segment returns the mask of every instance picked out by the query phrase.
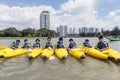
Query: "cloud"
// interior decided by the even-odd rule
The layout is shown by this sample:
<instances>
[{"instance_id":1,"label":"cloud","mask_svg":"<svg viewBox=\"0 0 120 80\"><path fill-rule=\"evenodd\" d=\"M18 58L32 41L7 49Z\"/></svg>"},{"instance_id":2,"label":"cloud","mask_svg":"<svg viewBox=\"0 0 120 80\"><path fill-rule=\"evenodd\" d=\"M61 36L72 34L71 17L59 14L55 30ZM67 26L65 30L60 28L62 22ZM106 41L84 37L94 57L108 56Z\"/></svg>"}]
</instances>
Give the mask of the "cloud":
<instances>
[{"instance_id":1,"label":"cloud","mask_svg":"<svg viewBox=\"0 0 120 80\"><path fill-rule=\"evenodd\" d=\"M6 5L0 5L0 17L1 15L0 21L1 23L0 24L1 28L4 28L14 26L19 29L27 28L29 27L34 28L38 28L36 29L40 28L39 23L40 23L39 18L40 14L43 10L47 10L51 12L52 12L52 14L58 13L56 12L58 11L54 11L54 9L50 6L46 6L42 5L44 6L39 6L25 7L20 7L16 6L14 7L10 7Z\"/></svg>"},{"instance_id":2,"label":"cloud","mask_svg":"<svg viewBox=\"0 0 120 80\"><path fill-rule=\"evenodd\" d=\"M119 16L120 10L116 10L109 12L109 14L107 16L99 17L98 14L101 14L97 12L97 4L101 1L99 0L68 0L68 1L60 5L60 9L58 10L57 10L52 7L48 5L32 6L26 7L22 7L18 6L10 7L9 6L0 4L0 17L1 15L0 22L0 29L8 28L9 27L14 26L18 29L22 29L30 27L33 28L39 29L40 27L40 22L39 20L41 11L46 10L50 11L51 19L51 29L55 29L54 30L60 25L68 25L70 27L75 27L77 28L85 26L88 27L100 27L98 28L104 27L106 29L110 29L110 27L112 27L116 25L120 25L119 20L120 22L120 14Z\"/></svg>"},{"instance_id":3,"label":"cloud","mask_svg":"<svg viewBox=\"0 0 120 80\"><path fill-rule=\"evenodd\" d=\"M66 13L63 15L63 18L67 19L66 20L67 23L68 21L67 25L76 27L80 27L84 26L93 27L97 26L97 24L98 24L96 20L97 16L98 11L97 13L95 6L96 6L96 1L94 0L69 0L69 1L61 5L61 10Z\"/></svg>"},{"instance_id":4,"label":"cloud","mask_svg":"<svg viewBox=\"0 0 120 80\"><path fill-rule=\"evenodd\" d=\"M120 8L119 10L115 10L110 12L109 13L105 18L105 22L107 23L107 26L110 26L108 28L115 26L120 26L120 22L119 24L120 18Z\"/></svg>"},{"instance_id":5,"label":"cloud","mask_svg":"<svg viewBox=\"0 0 120 80\"><path fill-rule=\"evenodd\" d=\"M120 19L120 15L118 15L120 12L120 10L117 10L109 12L110 13L106 16L101 17L97 15L99 14L101 14L97 12L97 8L99 4L100 7L101 1L99 0L95 1L97 0L67 0L69 1L61 5L61 10L65 12L66 14L67 15L63 17L66 19L69 19L65 22L70 22L66 25L73 26L81 27L85 26L90 27L95 27L107 29L112 29L114 26L119 25L120 25L119 21ZM115 1L113 0L107 0L107 2L111 3ZM69 18L68 16L69 14Z\"/></svg>"},{"instance_id":6,"label":"cloud","mask_svg":"<svg viewBox=\"0 0 120 80\"><path fill-rule=\"evenodd\" d=\"M95 9L95 0L68 0L68 2L63 3L61 6L62 10L68 12L72 13L77 12L77 13L80 12L93 12Z\"/></svg>"}]
</instances>

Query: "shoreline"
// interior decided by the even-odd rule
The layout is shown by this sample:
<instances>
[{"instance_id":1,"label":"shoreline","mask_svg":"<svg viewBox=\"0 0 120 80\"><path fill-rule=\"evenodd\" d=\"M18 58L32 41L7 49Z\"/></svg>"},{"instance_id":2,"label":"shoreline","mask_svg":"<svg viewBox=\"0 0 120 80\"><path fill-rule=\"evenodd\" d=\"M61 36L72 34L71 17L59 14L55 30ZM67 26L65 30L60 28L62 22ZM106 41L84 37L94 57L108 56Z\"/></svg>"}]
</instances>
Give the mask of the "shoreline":
<instances>
[{"instance_id":1,"label":"shoreline","mask_svg":"<svg viewBox=\"0 0 120 80\"><path fill-rule=\"evenodd\" d=\"M25 38L29 39L33 39L37 38L46 39L48 37L0 37L0 40L8 39L12 39L10 40L15 39L27 39ZM53 38L60 38L58 37L50 37Z\"/></svg>"},{"instance_id":2,"label":"shoreline","mask_svg":"<svg viewBox=\"0 0 120 80\"><path fill-rule=\"evenodd\" d=\"M43 39L47 39L49 37L0 37L0 40L4 40L8 39L12 40L17 39L38 39L36 38ZM62 37L65 38L99 38L97 37ZM57 36L55 37L50 37L53 38L59 38L61 36ZM108 39L108 35L107 37L105 36L104 38Z\"/></svg>"}]
</instances>

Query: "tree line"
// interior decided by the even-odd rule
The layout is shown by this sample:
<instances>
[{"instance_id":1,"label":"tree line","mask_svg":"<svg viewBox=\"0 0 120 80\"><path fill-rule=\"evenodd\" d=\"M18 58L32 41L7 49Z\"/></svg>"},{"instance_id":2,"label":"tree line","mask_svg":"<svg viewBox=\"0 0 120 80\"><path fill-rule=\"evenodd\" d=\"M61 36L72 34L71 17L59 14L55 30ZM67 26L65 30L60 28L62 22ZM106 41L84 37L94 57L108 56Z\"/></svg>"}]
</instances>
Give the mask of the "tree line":
<instances>
[{"instance_id":1,"label":"tree line","mask_svg":"<svg viewBox=\"0 0 120 80\"><path fill-rule=\"evenodd\" d=\"M110 36L115 37L120 37L120 30L118 26L116 26L111 30L107 30L97 33L90 33L92 32L88 33L79 33L79 36L82 37L98 37L100 35L104 35L106 37Z\"/></svg>"},{"instance_id":2,"label":"tree line","mask_svg":"<svg viewBox=\"0 0 120 80\"><path fill-rule=\"evenodd\" d=\"M55 37L60 36L58 32L57 34L54 30L51 30L44 28L36 30L33 28L29 28L21 30L17 30L16 28L12 27L2 30L0 30L0 37ZM103 35L107 37L108 36L116 37L120 37L120 30L118 26L116 26L111 30L106 30L102 32L96 33L79 33L79 36L82 37L96 37L100 35Z\"/></svg>"},{"instance_id":3,"label":"tree line","mask_svg":"<svg viewBox=\"0 0 120 80\"><path fill-rule=\"evenodd\" d=\"M51 30L44 28L36 30L33 28L34 29L30 28L29 28L21 30L17 30L16 28L12 27L2 30L0 30L0 37L54 37L59 36L59 33L57 33L53 30Z\"/></svg>"},{"instance_id":4,"label":"tree line","mask_svg":"<svg viewBox=\"0 0 120 80\"><path fill-rule=\"evenodd\" d=\"M106 36L119 37L120 37L120 28L117 26L115 26L111 31L109 30L103 31L103 34Z\"/></svg>"}]
</instances>

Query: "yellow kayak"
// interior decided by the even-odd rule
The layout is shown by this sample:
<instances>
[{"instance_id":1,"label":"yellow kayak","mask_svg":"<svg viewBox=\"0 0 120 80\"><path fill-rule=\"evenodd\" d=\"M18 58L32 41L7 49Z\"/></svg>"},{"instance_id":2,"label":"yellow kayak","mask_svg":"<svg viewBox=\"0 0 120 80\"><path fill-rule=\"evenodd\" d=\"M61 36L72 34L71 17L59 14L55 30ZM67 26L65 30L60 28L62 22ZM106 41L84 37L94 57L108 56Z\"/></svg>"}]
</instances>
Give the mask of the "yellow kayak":
<instances>
[{"instance_id":1,"label":"yellow kayak","mask_svg":"<svg viewBox=\"0 0 120 80\"><path fill-rule=\"evenodd\" d=\"M0 58L1 58L5 57L3 56L5 53L13 51L13 49L9 48L4 49L0 50Z\"/></svg>"},{"instance_id":2,"label":"yellow kayak","mask_svg":"<svg viewBox=\"0 0 120 80\"><path fill-rule=\"evenodd\" d=\"M1 50L0 57L1 58L7 58L14 57L20 55L21 55L27 52L27 50L23 49L19 49L15 50L8 48L6 50L5 48L2 52Z\"/></svg>"},{"instance_id":3,"label":"yellow kayak","mask_svg":"<svg viewBox=\"0 0 120 80\"><path fill-rule=\"evenodd\" d=\"M5 46L1 46L0 44L0 49L2 49L7 48Z\"/></svg>"},{"instance_id":4,"label":"yellow kayak","mask_svg":"<svg viewBox=\"0 0 120 80\"><path fill-rule=\"evenodd\" d=\"M55 52L56 56L60 59L64 60L68 57L68 53L66 49L62 48L58 49L56 49Z\"/></svg>"},{"instance_id":5,"label":"yellow kayak","mask_svg":"<svg viewBox=\"0 0 120 80\"><path fill-rule=\"evenodd\" d=\"M79 48L74 48L76 49L72 49L68 50L70 54L76 58L81 59L85 59L85 55L83 51Z\"/></svg>"},{"instance_id":6,"label":"yellow kayak","mask_svg":"<svg viewBox=\"0 0 120 80\"><path fill-rule=\"evenodd\" d=\"M103 53L108 54L106 55L111 56L116 60L114 61L120 62L120 53L115 50L109 48L109 49L103 51Z\"/></svg>"},{"instance_id":7,"label":"yellow kayak","mask_svg":"<svg viewBox=\"0 0 120 80\"><path fill-rule=\"evenodd\" d=\"M42 58L44 59L48 59L54 54L54 50L50 48L45 48L47 49L43 49L42 52Z\"/></svg>"},{"instance_id":8,"label":"yellow kayak","mask_svg":"<svg viewBox=\"0 0 120 80\"><path fill-rule=\"evenodd\" d=\"M88 55L89 55L96 58L105 60L110 59L110 60L114 58L110 57L107 55L93 48L88 48L83 46L79 47Z\"/></svg>"},{"instance_id":9,"label":"yellow kayak","mask_svg":"<svg viewBox=\"0 0 120 80\"><path fill-rule=\"evenodd\" d=\"M28 59L33 59L37 57L42 53L42 49L35 48L37 49L33 49L32 52L31 51L28 55Z\"/></svg>"}]
</instances>

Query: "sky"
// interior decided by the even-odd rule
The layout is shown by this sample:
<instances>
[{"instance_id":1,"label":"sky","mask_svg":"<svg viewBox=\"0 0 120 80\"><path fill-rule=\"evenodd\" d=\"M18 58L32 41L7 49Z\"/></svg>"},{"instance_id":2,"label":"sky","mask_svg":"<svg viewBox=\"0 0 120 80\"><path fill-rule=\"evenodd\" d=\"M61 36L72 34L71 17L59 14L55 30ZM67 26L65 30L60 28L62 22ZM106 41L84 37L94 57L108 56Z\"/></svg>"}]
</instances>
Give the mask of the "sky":
<instances>
[{"instance_id":1,"label":"sky","mask_svg":"<svg viewBox=\"0 0 120 80\"><path fill-rule=\"evenodd\" d=\"M40 17L40 13L44 10L48 10L50 13L50 17L51 29L56 30L56 26L57 27L61 25L66 25L69 27L74 27L78 28L83 27L95 27L107 29L111 30L115 25L120 26L120 4L119 6L120 0L0 0L0 29L4 29L10 27L14 27L20 30L27 28L32 28L39 29L40 27L40 23L39 19Z\"/></svg>"}]
</instances>

